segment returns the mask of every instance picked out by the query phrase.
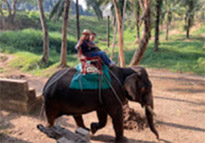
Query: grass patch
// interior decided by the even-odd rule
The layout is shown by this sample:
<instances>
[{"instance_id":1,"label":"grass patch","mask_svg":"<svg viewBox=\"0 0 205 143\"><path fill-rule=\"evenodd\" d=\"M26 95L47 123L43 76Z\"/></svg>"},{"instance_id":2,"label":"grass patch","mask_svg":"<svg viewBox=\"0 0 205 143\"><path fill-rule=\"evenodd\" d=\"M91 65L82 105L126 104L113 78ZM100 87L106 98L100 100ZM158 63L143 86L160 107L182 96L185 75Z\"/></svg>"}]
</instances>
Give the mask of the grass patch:
<instances>
[{"instance_id":1,"label":"grass patch","mask_svg":"<svg viewBox=\"0 0 205 143\"><path fill-rule=\"evenodd\" d=\"M4 68L0 67L0 73L4 73L8 71Z\"/></svg>"},{"instance_id":2,"label":"grass patch","mask_svg":"<svg viewBox=\"0 0 205 143\"><path fill-rule=\"evenodd\" d=\"M8 65L8 66L18 69L22 71L31 71L35 69L40 69L41 67L40 61L41 57L35 54L33 54L29 52L19 52L15 53L16 58L15 59L10 61Z\"/></svg>"}]
</instances>

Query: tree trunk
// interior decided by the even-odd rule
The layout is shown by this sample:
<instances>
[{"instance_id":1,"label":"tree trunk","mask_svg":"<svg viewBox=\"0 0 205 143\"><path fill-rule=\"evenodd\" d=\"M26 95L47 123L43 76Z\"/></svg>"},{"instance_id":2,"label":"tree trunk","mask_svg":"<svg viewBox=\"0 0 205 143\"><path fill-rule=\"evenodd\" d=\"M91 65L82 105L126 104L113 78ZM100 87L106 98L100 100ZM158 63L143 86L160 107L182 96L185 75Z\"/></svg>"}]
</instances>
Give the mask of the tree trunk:
<instances>
[{"instance_id":1,"label":"tree trunk","mask_svg":"<svg viewBox=\"0 0 205 143\"><path fill-rule=\"evenodd\" d=\"M113 4L114 4L116 16L118 25L118 35L119 49L119 53L120 65L121 67L125 67L125 62L123 48L123 35L122 22L120 12L118 7L117 4L116 0L112 0Z\"/></svg>"},{"instance_id":2,"label":"tree trunk","mask_svg":"<svg viewBox=\"0 0 205 143\"><path fill-rule=\"evenodd\" d=\"M168 9L167 17L166 30L166 40L168 40L169 34L169 27L171 20L171 13Z\"/></svg>"},{"instance_id":3,"label":"tree trunk","mask_svg":"<svg viewBox=\"0 0 205 143\"><path fill-rule=\"evenodd\" d=\"M186 31L187 29L186 34L187 39L189 39L190 29L193 23L194 15L194 2L195 1L191 0L189 2L188 8L187 19L187 26L186 29L187 27Z\"/></svg>"},{"instance_id":4,"label":"tree trunk","mask_svg":"<svg viewBox=\"0 0 205 143\"><path fill-rule=\"evenodd\" d=\"M110 16L107 16L107 47L110 47Z\"/></svg>"},{"instance_id":5,"label":"tree trunk","mask_svg":"<svg viewBox=\"0 0 205 143\"><path fill-rule=\"evenodd\" d=\"M12 12L11 18L11 22L14 23L14 21L16 14L16 5L18 0L14 0L12 4L13 14Z\"/></svg>"},{"instance_id":6,"label":"tree trunk","mask_svg":"<svg viewBox=\"0 0 205 143\"><path fill-rule=\"evenodd\" d=\"M149 42L149 40L151 36L151 0L144 0L143 4L142 2L143 8L142 6L143 12L143 16L142 18L144 25L142 38L140 39L139 46L135 53L134 54L134 55L130 63L130 66L137 65L138 65L143 57Z\"/></svg>"},{"instance_id":7,"label":"tree trunk","mask_svg":"<svg viewBox=\"0 0 205 143\"><path fill-rule=\"evenodd\" d=\"M79 7L78 0L76 0L76 14L77 28L77 40L79 40L80 36L80 31L79 18Z\"/></svg>"},{"instance_id":8,"label":"tree trunk","mask_svg":"<svg viewBox=\"0 0 205 143\"><path fill-rule=\"evenodd\" d=\"M117 27L117 22L115 17L114 23L113 30L114 28L113 33L114 31L113 36L112 50L110 59L113 60L114 54L114 50L116 41Z\"/></svg>"},{"instance_id":9,"label":"tree trunk","mask_svg":"<svg viewBox=\"0 0 205 143\"><path fill-rule=\"evenodd\" d=\"M139 25L140 21L140 6L138 0L137 3L138 1L137 8L136 18L137 22L137 39L140 39L140 29Z\"/></svg>"},{"instance_id":10,"label":"tree trunk","mask_svg":"<svg viewBox=\"0 0 205 143\"><path fill-rule=\"evenodd\" d=\"M39 9L40 15L41 24L43 32L43 54L42 61L46 63L48 63L49 59L49 40L47 27L45 19L44 11L43 9L42 0L37 0Z\"/></svg>"},{"instance_id":11,"label":"tree trunk","mask_svg":"<svg viewBox=\"0 0 205 143\"><path fill-rule=\"evenodd\" d=\"M189 36L191 24L191 19L189 15L188 19L187 28L186 34L186 38L189 39Z\"/></svg>"},{"instance_id":12,"label":"tree trunk","mask_svg":"<svg viewBox=\"0 0 205 143\"><path fill-rule=\"evenodd\" d=\"M62 67L66 67L67 65L67 28L68 20L69 12L70 0L65 0L64 9L63 20L62 33L62 37L61 52L61 57L60 66Z\"/></svg>"},{"instance_id":13,"label":"tree trunk","mask_svg":"<svg viewBox=\"0 0 205 143\"><path fill-rule=\"evenodd\" d=\"M122 23L122 30L124 34L124 26L125 16L126 10L127 0L124 0L123 8L123 12Z\"/></svg>"},{"instance_id":14,"label":"tree trunk","mask_svg":"<svg viewBox=\"0 0 205 143\"><path fill-rule=\"evenodd\" d=\"M159 28L160 20L161 8L162 0L157 0L156 3L156 16L155 31L155 47L154 51L158 51L159 39Z\"/></svg>"}]
</instances>

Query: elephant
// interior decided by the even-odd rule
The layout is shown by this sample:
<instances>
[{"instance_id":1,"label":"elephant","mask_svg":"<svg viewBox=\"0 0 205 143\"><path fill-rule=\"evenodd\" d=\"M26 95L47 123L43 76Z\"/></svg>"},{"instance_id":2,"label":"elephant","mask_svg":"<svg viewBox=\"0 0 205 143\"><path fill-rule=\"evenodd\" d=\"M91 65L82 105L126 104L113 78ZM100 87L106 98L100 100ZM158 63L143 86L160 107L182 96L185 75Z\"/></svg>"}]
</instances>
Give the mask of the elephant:
<instances>
[{"instance_id":1,"label":"elephant","mask_svg":"<svg viewBox=\"0 0 205 143\"><path fill-rule=\"evenodd\" d=\"M62 69L53 74L49 79L45 85L43 91L44 103L44 107L47 119L48 126L50 127L54 126L55 119L63 115L72 115L78 127L81 127L89 130L84 124L82 114L84 114L92 111L96 111L99 122L97 123L91 123L90 129L93 134L106 125L108 114L112 119L113 126L116 138L114 139L118 142L126 140L123 134L123 110L122 105L127 104L128 101L132 101L140 103L142 107L145 107L145 112L149 127L158 139L159 135L154 125L153 120L153 109L154 105L153 104L152 85L150 81L147 73L144 68L139 66L122 68L115 66L109 68L109 71L111 79L111 88L101 90L101 97L99 97L99 89L94 90L82 89L84 90L76 89L70 89L69 85L74 75L77 71L75 68L68 68ZM101 103L99 98L101 98Z\"/></svg>"}]
</instances>

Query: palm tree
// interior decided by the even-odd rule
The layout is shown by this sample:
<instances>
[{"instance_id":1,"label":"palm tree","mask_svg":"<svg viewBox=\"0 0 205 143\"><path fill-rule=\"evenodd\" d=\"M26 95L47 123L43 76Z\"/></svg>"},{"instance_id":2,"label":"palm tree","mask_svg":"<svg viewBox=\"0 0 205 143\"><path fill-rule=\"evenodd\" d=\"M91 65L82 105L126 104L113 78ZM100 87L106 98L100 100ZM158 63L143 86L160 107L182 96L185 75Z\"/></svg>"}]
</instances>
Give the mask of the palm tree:
<instances>
[{"instance_id":1,"label":"palm tree","mask_svg":"<svg viewBox=\"0 0 205 143\"><path fill-rule=\"evenodd\" d=\"M176 0L167 0L163 1L165 2L164 4L165 8L166 24L166 38L164 39L168 40L169 34L169 28L172 21L173 12L174 13L180 13L180 1Z\"/></svg>"},{"instance_id":2,"label":"palm tree","mask_svg":"<svg viewBox=\"0 0 205 143\"><path fill-rule=\"evenodd\" d=\"M145 1L140 0L139 2L140 2L141 7L143 11L142 19L144 24L143 34L141 39L140 40L138 49L136 50L132 59L130 63L130 66L137 65L139 64L144 55L146 49L148 45L150 37L151 37L151 0L143 0Z\"/></svg>"},{"instance_id":3,"label":"palm tree","mask_svg":"<svg viewBox=\"0 0 205 143\"><path fill-rule=\"evenodd\" d=\"M104 19L103 18L103 13L102 15L101 5L103 4L104 0L86 0L87 7L92 7L95 12L95 13L98 18L98 20Z\"/></svg>"},{"instance_id":4,"label":"palm tree","mask_svg":"<svg viewBox=\"0 0 205 143\"><path fill-rule=\"evenodd\" d=\"M118 25L118 36L119 48L119 52L120 66L123 67L125 66L125 62L123 48L123 35L122 18L120 12L120 10L117 4L116 0L112 0L115 10L116 17Z\"/></svg>"},{"instance_id":5,"label":"palm tree","mask_svg":"<svg viewBox=\"0 0 205 143\"><path fill-rule=\"evenodd\" d=\"M159 31L160 17L161 12L162 0L156 0L156 16L155 31L155 49L153 50L158 51L159 39Z\"/></svg>"},{"instance_id":6,"label":"palm tree","mask_svg":"<svg viewBox=\"0 0 205 143\"><path fill-rule=\"evenodd\" d=\"M60 65L58 66L65 67L67 66L67 27L68 23L69 9L71 2L71 0L58 0L54 7L53 8L50 14L49 19L54 18L54 21L58 20L61 15L63 14L63 18L62 31L62 37L61 50Z\"/></svg>"},{"instance_id":7,"label":"palm tree","mask_svg":"<svg viewBox=\"0 0 205 143\"><path fill-rule=\"evenodd\" d=\"M48 63L49 59L49 40L47 27L46 23L45 18L43 7L42 0L37 0L39 9L40 15L41 24L43 32L43 53L42 60L44 63Z\"/></svg>"},{"instance_id":8,"label":"palm tree","mask_svg":"<svg viewBox=\"0 0 205 143\"><path fill-rule=\"evenodd\" d=\"M49 19L53 19L55 23L60 17L60 15L61 17L63 13L65 0L58 0L51 11L49 17Z\"/></svg>"},{"instance_id":9,"label":"palm tree","mask_svg":"<svg viewBox=\"0 0 205 143\"><path fill-rule=\"evenodd\" d=\"M197 3L197 1L189 0L184 1L183 2L186 6L185 22L186 24L185 23L186 35L187 39L189 39L190 31L191 26L193 25L194 15Z\"/></svg>"},{"instance_id":10,"label":"palm tree","mask_svg":"<svg viewBox=\"0 0 205 143\"><path fill-rule=\"evenodd\" d=\"M61 53L60 66L62 67L66 67L67 65L67 28L68 22L69 10L70 2L72 1L68 0L64 0L64 4L63 19L62 34L62 40L61 49Z\"/></svg>"}]
</instances>

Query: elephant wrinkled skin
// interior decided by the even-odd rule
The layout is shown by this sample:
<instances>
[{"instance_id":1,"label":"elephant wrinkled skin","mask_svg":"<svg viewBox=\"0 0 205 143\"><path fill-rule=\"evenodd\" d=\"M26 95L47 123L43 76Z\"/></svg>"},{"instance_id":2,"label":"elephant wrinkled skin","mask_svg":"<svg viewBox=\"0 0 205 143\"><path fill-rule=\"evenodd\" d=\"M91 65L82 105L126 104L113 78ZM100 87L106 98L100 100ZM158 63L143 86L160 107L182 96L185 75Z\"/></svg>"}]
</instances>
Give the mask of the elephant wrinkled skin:
<instances>
[{"instance_id":1,"label":"elephant wrinkled skin","mask_svg":"<svg viewBox=\"0 0 205 143\"><path fill-rule=\"evenodd\" d=\"M62 115L72 115L74 118L78 126L81 127L86 128L81 115L96 110L99 121L100 122L91 124L91 131L93 134L98 130L102 128L106 125L107 120L107 116L110 115L112 119L113 125L115 132L117 141L121 141L125 139L123 135L123 112L122 106L116 96L111 89L106 89L101 91L102 104L100 103L99 98L99 90L84 90L70 89L69 85L77 69L71 68L69 69L63 69L55 73L47 82L44 88L43 94L44 98L45 106L45 110L49 126L53 126L56 118ZM156 130L153 123L153 105L152 86L147 73L145 69L141 67L126 68L112 67L110 69L111 83L117 94L122 104L126 104L128 100L134 101L140 103L142 107L145 107L145 111L148 123L152 132L159 138L158 132Z\"/></svg>"}]
</instances>

